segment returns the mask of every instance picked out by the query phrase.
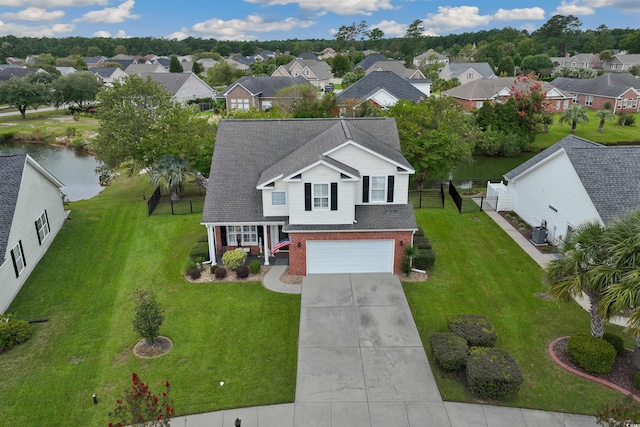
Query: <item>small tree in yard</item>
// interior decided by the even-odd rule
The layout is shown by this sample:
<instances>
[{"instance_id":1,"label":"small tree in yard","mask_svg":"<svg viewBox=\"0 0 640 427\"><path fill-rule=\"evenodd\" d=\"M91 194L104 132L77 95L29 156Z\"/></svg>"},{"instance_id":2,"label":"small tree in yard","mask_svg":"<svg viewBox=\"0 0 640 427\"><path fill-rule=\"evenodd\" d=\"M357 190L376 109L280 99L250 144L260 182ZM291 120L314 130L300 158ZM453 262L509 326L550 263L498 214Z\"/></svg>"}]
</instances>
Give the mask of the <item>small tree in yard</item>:
<instances>
[{"instance_id":1,"label":"small tree in yard","mask_svg":"<svg viewBox=\"0 0 640 427\"><path fill-rule=\"evenodd\" d=\"M148 289L137 289L135 296L135 317L133 321L133 325L134 331L140 335L151 346L159 334L159 330L164 320L164 309L156 300L154 292Z\"/></svg>"},{"instance_id":2,"label":"small tree in yard","mask_svg":"<svg viewBox=\"0 0 640 427\"><path fill-rule=\"evenodd\" d=\"M132 385L130 389L125 391L124 399L117 399L115 409L108 415L118 421L108 423L109 427L122 427L126 425L143 425L147 427L170 427L170 419L174 412L172 405L172 399L169 398L170 386L169 380L165 384L165 389L160 396L153 394L136 373L132 373Z\"/></svg>"}]
</instances>

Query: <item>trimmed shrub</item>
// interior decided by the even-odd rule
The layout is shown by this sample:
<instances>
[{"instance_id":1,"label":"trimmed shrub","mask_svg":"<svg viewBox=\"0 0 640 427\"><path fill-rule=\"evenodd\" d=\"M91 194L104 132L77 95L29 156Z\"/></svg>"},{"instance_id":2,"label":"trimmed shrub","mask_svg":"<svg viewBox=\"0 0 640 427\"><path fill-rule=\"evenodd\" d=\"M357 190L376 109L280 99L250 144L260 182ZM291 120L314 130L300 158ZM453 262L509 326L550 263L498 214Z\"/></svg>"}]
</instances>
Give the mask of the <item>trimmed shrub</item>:
<instances>
[{"instance_id":1,"label":"trimmed shrub","mask_svg":"<svg viewBox=\"0 0 640 427\"><path fill-rule=\"evenodd\" d=\"M496 332L490 321L484 315L464 314L453 314L448 316L448 327L451 332L465 339L470 347L478 346L485 347L493 347L497 338Z\"/></svg>"},{"instance_id":2,"label":"trimmed shrub","mask_svg":"<svg viewBox=\"0 0 640 427\"><path fill-rule=\"evenodd\" d=\"M440 366L446 370L457 370L463 368L465 365L469 348L465 339L452 333L433 333L428 336L434 357Z\"/></svg>"},{"instance_id":3,"label":"trimmed shrub","mask_svg":"<svg viewBox=\"0 0 640 427\"><path fill-rule=\"evenodd\" d=\"M424 232L422 228L419 227L417 231L414 233L414 237L417 236L424 236ZM415 239L414 240L415 242Z\"/></svg>"},{"instance_id":4,"label":"trimmed shrub","mask_svg":"<svg viewBox=\"0 0 640 427\"><path fill-rule=\"evenodd\" d=\"M419 249L432 249L432 246L428 238L424 237L424 235L419 236L415 235L417 236L414 236L414 246L418 248Z\"/></svg>"},{"instance_id":5,"label":"trimmed shrub","mask_svg":"<svg viewBox=\"0 0 640 427\"><path fill-rule=\"evenodd\" d=\"M508 352L502 349L482 347L472 347L469 352L469 355L466 361L466 375L470 391L475 395L484 399L508 399L516 395L520 387L524 380L523 375L517 362Z\"/></svg>"},{"instance_id":6,"label":"trimmed shrub","mask_svg":"<svg viewBox=\"0 0 640 427\"><path fill-rule=\"evenodd\" d=\"M430 249L419 249L417 255L413 259L413 266L418 269L423 270L430 270L433 266L435 264L436 256L434 251Z\"/></svg>"},{"instance_id":7,"label":"trimmed shrub","mask_svg":"<svg viewBox=\"0 0 640 427\"><path fill-rule=\"evenodd\" d=\"M196 262L190 259L189 259L186 264L184 269L184 273L187 274L193 269L197 268Z\"/></svg>"},{"instance_id":8,"label":"trimmed shrub","mask_svg":"<svg viewBox=\"0 0 640 427\"><path fill-rule=\"evenodd\" d=\"M242 265L246 262L247 254L244 250L232 250L224 253L222 257L222 261L226 268L230 270L234 270L238 267Z\"/></svg>"},{"instance_id":9,"label":"trimmed shrub","mask_svg":"<svg viewBox=\"0 0 640 427\"><path fill-rule=\"evenodd\" d=\"M192 280L196 280L200 278L201 276L201 270L198 268L194 268L190 270L189 270L188 274Z\"/></svg>"},{"instance_id":10,"label":"trimmed shrub","mask_svg":"<svg viewBox=\"0 0 640 427\"><path fill-rule=\"evenodd\" d=\"M198 262L198 260L205 260L209 259L209 250L208 243L204 242L200 242L192 247L190 254L190 259L195 262Z\"/></svg>"},{"instance_id":11,"label":"trimmed shrub","mask_svg":"<svg viewBox=\"0 0 640 427\"><path fill-rule=\"evenodd\" d=\"M245 265L241 265L236 268L236 278L240 279L244 279L248 277L249 275L249 267L248 267Z\"/></svg>"},{"instance_id":12,"label":"trimmed shrub","mask_svg":"<svg viewBox=\"0 0 640 427\"><path fill-rule=\"evenodd\" d=\"M605 332L602 338L608 342L613 346L616 351L617 354L624 354L625 351L624 342L623 338L619 336L612 333L606 333Z\"/></svg>"},{"instance_id":13,"label":"trimmed shrub","mask_svg":"<svg viewBox=\"0 0 640 427\"><path fill-rule=\"evenodd\" d=\"M260 261L256 260L249 262L249 270L251 274L257 274L259 273L261 268L261 264Z\"/></svg>"},{"instance_id":14,"label":"trimmed shrub","mask_svg":"<svg viewBox=\"0 0 640 427\"><path fill-rule=\"evenodd\" d=\"M640 373L637 373L634 377L634 385L636 389L640 389Z\"/></svg>"},{"instance_id":15,"label":"trimmed shrub","mask_svg":"<svg viewBox=\"0 0 640 427\"><path fill-rule=\"evenodd\" d=\"M610 343L603 339L584 334L574 334L568 339L567 346L567 352L570 359L574 363L588 372L595 373L607 373L611 371L616 357L616 350Z\"/></svg>"},{"instance_id":16,"label":"trimmed shrub","mask_svg":"<svg viewBox=\"0 0 640 427\"><path fill-rule=\"evenodd\" d=\"M215 269L214 274L215 278L218 279L222 279L226 277L227 276L227 272L226 268L222 267L219 267Z\"/></svg>"},{"instance_id":17,"label":"trimmed shrub","mask_svg":"<svg viewBox=\"0 0 640 427\"><path fill-rule=\"evenodd\" d=\"M217 265L211 265L210 270L211 274L215 274L215 272L220 266L216 264Z\"/></svg>"},{"instance_id":18,"label":"trimmed shrub","mask_svg":"<svg viewBox=\"0 0 640 427\"><path fill-rule=\"evenodd\" d=\"M198 243L202 243L203 242L208 243L208 236L205 234L200 236L197 241Z\"/></svg>"},{"instance_id":19,"label":"trimmed shrub","mask_svg":"<svg viewBox=\"0 0 640 427\"><path fill-rule=\"evenodd\" d=\"M8 314L4 315L0 315L0 351L11 349L18 345L27 341L32 335L33 331L31 325L26 321L13 318L12 314Z\"/></svg>"}]
</instances>

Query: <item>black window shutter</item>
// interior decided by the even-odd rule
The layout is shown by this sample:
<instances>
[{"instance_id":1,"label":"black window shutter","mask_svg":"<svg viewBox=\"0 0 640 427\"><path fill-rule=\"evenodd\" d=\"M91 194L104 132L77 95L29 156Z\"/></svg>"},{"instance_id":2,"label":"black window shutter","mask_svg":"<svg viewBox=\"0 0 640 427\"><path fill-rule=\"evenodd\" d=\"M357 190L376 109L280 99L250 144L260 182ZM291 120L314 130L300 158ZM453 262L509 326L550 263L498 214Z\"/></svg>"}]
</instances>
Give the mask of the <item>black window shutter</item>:
<instances>
[{"instance_id":1,"label":"black window shutter","mask_svg":"<svg viewBox=\"0 0 640 427\"><path fill-rule=\"evenodd\" d=\"M311 183L305 183L305 211L311 211L312 209L311 187Z\"/></svg>"},{"instance_id":2,"label":"black window shutter","mask_svg":"<svg viewBox=\"0 0 640 427\"><path fill-rule=\"evenodd\" d=\"M11 250L11 256L13 264L15 275L17 279L19 276L19 274L15 258L15 255L13 250Z\"/></svg>"},{"instance_id":3,"label":"black window shutter","mask_svg":"<svg viewBox=\"0 0 640 427\"><path fill-rule=\"evenodd\" d=\"M338 186L337 182L332 182L331 185L331 205L330 209L333 211L337 210L338 208L337 192Z\"/></svg>"},{"instance_id":4,"label":"black window shutter","mask_svg":"<svg viewBox=\"0 0 640 427\"><path fill-rule=\"evenodd\" d=\"M394 178L396 178L392 175L388 176L387 183L387 202L392 203L394 198Z\"/></svg>"},{"instance_id":5,"label":"black window shutter","mask_svg":"<svg viewBox=\"0 0 640 427\"><path fill-rule=\"evenodd\" d=\"M362 199L363 203L368 203L369 201L369 176L363 176L363 188Z\"/></svg>"},{"instance_id":6,"label":"black window shutter","mask_svg":"<svg viewBox=\"0 0 640 427\"><path fill-rule=\"evenodd\" d=\"M19 242L20 250L22 257L22 261L24 266L26 267L26 260L25 255L22 244L21 239Z\"/></svg>"},{"instance_id":7,"label":"black window shutter","mask_svg":"<svg viewBox=\"0 0 640 427\"><path fill-rule=\"evenodd\" d=\"M47 226L47 227L49 230L50 233L50 227L49 223L47 210L45 208L44 214L45 212L45 218Z\"/></svg>"},{"instance_id":8,"label":"black window shutter","mask_svg":"<svg viewBox=\"0 0 640 427\"><path fill-rule=\"evenodd\" d=\"M225 226L220 226L221 240L221 246L228 246L227 239L227 227Z\"/></svg>"},{"instance_id":9,"label":"black window shutter","mask_svg":"<svg viewBox=\"0 0 640 427\"><path fill-rule=\"evenodd\" d=\"M41 238L39 232L38 221L35 221L34 223L36 231L36 233L38 240L40 246L41 244Z\"/></svg>"}]
</instances>

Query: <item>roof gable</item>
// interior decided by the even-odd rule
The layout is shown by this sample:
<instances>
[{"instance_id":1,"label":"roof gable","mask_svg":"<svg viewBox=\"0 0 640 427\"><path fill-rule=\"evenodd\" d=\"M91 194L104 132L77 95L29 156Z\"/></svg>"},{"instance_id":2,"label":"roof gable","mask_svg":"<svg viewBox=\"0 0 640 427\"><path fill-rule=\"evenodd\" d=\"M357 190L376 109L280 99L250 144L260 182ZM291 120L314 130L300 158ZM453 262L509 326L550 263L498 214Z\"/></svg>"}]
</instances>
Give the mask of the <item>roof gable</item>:
<instances>
[{"instance_id":1,"label":"roof gable","mask_svg":"<svg viewBox=\"0 0 640 427\"><path fill-rule=\"evenodd\" d=\"M371 95L382 88L392 96L398 99L404 99L417 101L424 97L423 93L406 80L391 71L379 71L370 73L344 90L336 96L336 101L340 102L349 99L357 99L361 100L368 99Z\"/></svg>"}]
</instances>

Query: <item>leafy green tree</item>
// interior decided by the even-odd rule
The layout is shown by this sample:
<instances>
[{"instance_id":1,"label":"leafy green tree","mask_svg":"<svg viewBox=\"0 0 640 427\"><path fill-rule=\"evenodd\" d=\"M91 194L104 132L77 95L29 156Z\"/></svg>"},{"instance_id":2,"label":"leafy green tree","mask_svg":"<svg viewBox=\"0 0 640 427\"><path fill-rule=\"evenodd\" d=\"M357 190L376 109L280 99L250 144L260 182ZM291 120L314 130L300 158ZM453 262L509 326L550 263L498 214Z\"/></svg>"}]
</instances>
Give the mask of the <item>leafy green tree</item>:
<instances>
[{"instance_id":1,"label":"leafy green tree","mask_svg":"<svg viewBox=\"0 0 640 427\"><path fill-rule=\"evenodd\" d=\"M539 76L549 76L553 67L553 63L548 55L542 54L534 55L525 56L522 60L520 64L520 68L524 74L533 73Z\"/></svg>"},{"instance_id":2,"label":"leafy green tree","mask_svg":"<svg viewBox=\"0 0 640 427\"><path fill-rule=\"evenodd\" d=\"M223 60L217 62L214 66L208 69L206 73L206 82L212 86L227 86L244 75L244 72L240 70L236 67L227 63L227 62Z\"/></svg>"},{"instance_id":3,"label":"leafy green tree","mask_svg":"<svg viewBox=\"0 0 640 427\"><path fill-rule=\"evenodd\" d=\"M515 69L515 64L512 56L504 56L500 61L498 65L498 75L503 76L513 76Z\"/></svg>"},{"instance_id":4,"label":"leafy green tree","mask_svg":"<svg viewBox=\"0 0 640 427\"><path fill-rule=\"evenodd\" d=\"M635 54L640 53L640 29L632 33L627 35L621 41L620 39L619 45L620 49L626 50L629 54Z\"/></svg>"},{"instance_id":5,"label":"leafy green tree","mask_svg":"<svg viewBox=\"0 0 640 427\"><path fill-rule=\"evenodd\" d=\"M97 80L95 75L91 72L87 71L72 73L57 79L52 83L52 87L55 91L57 97L61 97L64 93L64 101L76 103L81 108L85 103L95 101L96 97L102 86Z\"/></svg>"},{"instance_id":6,"label":"leafy green tree","mask_svg":"<svg viewBox=\"0 0 640 427\"><path fill-rule=\"evenodd\" d=\"M183 190L188 170L186 160L168 155L163 155L158 160L151 168L150 180L153 185L158 186L169 192L172 201L178 201Z\"/></svg>"},{"instance_id":7,"label":"leafy green tree","mask_svg":"<svg viewBox=\"0 0 640 427\"><path fill-rule=\"evenodd\" d=\"M95 46L89 46L86 51L86 56L89 57L95 57L103 55L101 49L97 46L93 45Z\"/></svg>"},{"instance_id":8,"label":"leafy green tree","mask_svg":"<svg viewBox=\"0 0 640 427\"><path fill-rule=\"evenodd\" d=\"M192 73L199 75L203 72L204 72L204 67L201 63L196 61L196 62L193 63L192 69Z\"/></svg>"},{"instance_id":9,"label":"leafy green tree","mask_svg":"<svg viewBox=\"0 0 640 427\"><path fill-rule=\"evenodd\" d=\"M48 85L38 82L32 82L22 78L13 77L8 80L0 83L0 103L11 105L18 109L21 115L23 120L26 119L26 110L29 108L37 109L40 105L50 104L51 100L51 91Z\"/></svg>"},{"instance_id":10,"label":"leafy green tree","mask_svg":"<svg viewBox=\"0 0 640 427\"><path fill-rule=\"evenodd\" d=\"M601 61L609 61L613 56L613 54L611 50L604 50L600 52L599 56Z\"/></svg>"},{"instance_id":11,"label":"leafy green tree","mask_svg":"<svg viewBox=\"0 0 640 427\"><path fill-rule=\"evenodd\" d=\"M36 72L30 73L23 77L26 80L33 83L42 83L46 85L50 85L56 78L60 77L60 72L54 69L56 73L42 72Z\"/></svg>"},{"instance_id":12,"label":"leafy green tree","mask_svg":"<svg viewBox=\"0 0 640 427\"><path fill-rule=\"evenodd\" d=\"M352 56L352 63L354 62L355 48L355 42L359 34L359 28L354 22L350 25L342 25L334 35L337 43L338 47L343 49L348 46L350 46L354 49L351 50Z\"/></svg>"},{"instance_id":13,"label":"leafy green tree","mask_svg":"<svg viewBox=\"0 0 640 427\"><path fill-rule=\"evenodd\" d=\"M178 59L175 55L172 55L170 61L169 73L180 73L184 72L184 70Z\"/></svg>"},{"instance_id":14,"label":"leafy green tree","mask_svg":"<svg viewBox=\"0 0 640 427\"><path fill-rule=\"evenodd\" d=\"M60 57L62 58L57 58L55 62L55 66L64 67L74 67L78 64L77 63L75 59L71 57Z\"/></svg>"},{"instance_id":15,"label":"leafy green tree","mask_svg":"<svg viewBox=\"0 0 640 427\"><path fill-rule=\"evenodd\" d=\"M424 38L423 34L425 30L422 19L415 19L409 26L403 39L403 54L406 64L411 64L416 54L421 48L421 42Z\"/></svg>"},{"instance_id":16,"label":"leafy green tree","mask_svg":"<svg viewBox=\"0 0 640 427\"><path fill-rule=\"evenodd\" d=\"M636 65L638 64L631 66L628 71L629 73L630 74L636 77L640 77L640 65Z\"/></svg>"},{"instance_id":17,"label":"leafy green tree","mask_svg":"<svg viewBox=\"0 0 640 427\"><path fill-rule=\"evenodd\" d=\"M608 284L593 277L592 272L595 267L606 261L606 255L602 244L602 240L605 229L598 221L586 223L576 228L570 236L563 240L560 251L562 256L551 261L546 270L546 280L549 285L549 293L554 299L564 302L569 302L577 297L581 297L583 293L588 296L591 306L590 311L591 335L600 338L604 335L604 318L598 310L600 302Z\"/></svg>"},{"instance_id":18,"label":"leafy green tree","mask_svg":"<svg viewBox=\"0 0 640 427\"><path fill-rule=\"evenodd\" d=\"M150 345L153 345L154 341L158 337L160 328L164 320L164 308L156 299L155 293L150 289L141 288L136 291L134 296L135 316L132 323L134 331Z\"/></svg>"},{"instance_id":19,"label":"leafy green tree","mask_svg":"<svg viewBox=\"0 0 640 427\"><path fill-rule=\"evenodd\" d=\"M117 68L124 70L124 68L122 64L118 62L108 61L104 63L104 67Z\"/></svg>"},{"instance_id":20,"label":"leafy green tree","mask_svg":"<svg viewBox=\"0 0 640 427\"><path fill-rule=\"evenodd\" d=\"M339 54L332 58L331 59L331 71L334 76L338 78L342 78L347 73L351 71L352 64L347 56Z\"/></svg>"},{"instance_id":21,"label":"leafy green tree","mask_svg":"<svg viewBox=\"0 0 640 427\"><path fill-rule=\"evenodd\" d=\"M380 28L376 27L376 28L371 29L368 34L369 35L369 39L373 48L377 48L379 46L379 42L383 39L385 34L384 33Z\"/></svg>"},{"instance_id":22,"label":"leafy green tree","mask_svg":"<svg viewBox=\"0 0 640 427\"><path fill-rule=\"evenodd\" d=\"M342 83L343 89L351 85L359 80L365 76L365 72L362 67L358 66L352 71L348 72L344 74L342 79Z\"/></svg>"},{"instance_id":23,"label":"leafy green tree","mask_svg":"<svg viewBox=\"0 0 640 427\"><path fill-rule=\"evenodd\" d=\"M127 53L127 48L123 45L117 45L114 50L115 55L124 54L126 55Z\"/></svg>"},{"instance_id":24,"label":"leafy green tree","mask_svg":"<svg viewBox=\"0 0 640 427\"><path fill-rule=\"evenodd\" d=\"M582 23L575 15L554 15L536 31L532 35L537 41L553 48L556 52L565 53L570 51L577 42L578 37Z\"/></svg>"},{"instance_id":25,"label":"leafy green tree","mask_svg":"<svg viewBox=\"0 0 640 427\"><path fill-rule=\"evenodd\" d=\"M218 53L223 57L227 57L229 56L231 52L231 47L224 43L218 43L214 48L213 50Z\"/></svg>"},{"instance_id":26,"label":"leafy green tree","mask_svg":"<svg viewBox=\"0 0 640 427\"><path fill-rule=\"evenodd\" d=\"M298 118L315 117L314 109L315 111L317 108L318 97L317 95L317 87L307 84L284 87L278 91L276 96L281 99L278 106L283 113L289 116Z\"/></svg>"},{"instance_id":27,"label":"leafy green tree","mask_svg":"<svg viewBox=\"0 0 640 427\"><path fill-rule=\"evenodd\" d=\"M423 188L428 179L444 179L455 165L461 161L470 161L478 131L471 119L457 102L453 98L447 97L436 98L429 97L419 102L414 102L402 100L386 111L388 115L396 118L402 151L404 155L417 172L415 178L419 189Z\"/></svg>"},{"instance_id":28,"label":"leafy green tree","mask_svg":"<svg viewBox=\"0 0 640 427\"><path fill-rule=\"evenodd\" d=\"M570 133L575 134L578 123L586 123L589 119L584 106L577 104L571 106L566 110L562 114L559 120L559 124L571 123L572 128Z\"/></svg>"},{"instance_id":29,"label":"leafy green tree","mask_svg":"<svg viewBox=\"0 0 640 427\"><path fill-rule=\"evenodd\" d=\"M275 64L277 68L281 65L285 65L289 63L295 59L295 57L291 55L277 55L275 59Z\"/></svg>"},{"instance_id":30,"label":"leafy green tree","mask_svg":"<svg viewBox=\"0 0 640 427\"><path fill-rule=\"evenodd\" d=\"M611 120L615 118L615 114L610 110L604 109L596 112L596 118L597 116L600 120L598 131L599 132L603 132L604 125L606 120Z\"/></svg>"}]
</instances>

